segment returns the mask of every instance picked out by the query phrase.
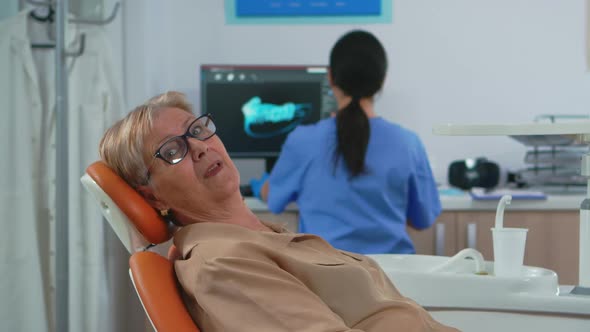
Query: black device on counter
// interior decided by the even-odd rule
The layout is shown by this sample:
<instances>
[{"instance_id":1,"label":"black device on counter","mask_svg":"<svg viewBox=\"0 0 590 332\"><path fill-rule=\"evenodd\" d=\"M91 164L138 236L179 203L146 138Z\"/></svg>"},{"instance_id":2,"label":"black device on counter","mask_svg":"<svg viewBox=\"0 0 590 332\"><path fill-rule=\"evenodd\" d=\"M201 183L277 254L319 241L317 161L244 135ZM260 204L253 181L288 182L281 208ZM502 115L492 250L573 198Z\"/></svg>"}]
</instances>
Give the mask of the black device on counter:
<instances>
[{"instance_id":1,"label":"black device on counter","mask_svg":"<svg viewBox=\"0 0 590 332\"><path fill-rule=\"evenodd\" d=\"M450 185L466 190L468 190L474 187L479 187L488 189L496 187L498 185L500 176L500 169L497 163L492 162L484 158L457 160L451 163L448 170L448 181Z\"/></svg>"}]
</instances>

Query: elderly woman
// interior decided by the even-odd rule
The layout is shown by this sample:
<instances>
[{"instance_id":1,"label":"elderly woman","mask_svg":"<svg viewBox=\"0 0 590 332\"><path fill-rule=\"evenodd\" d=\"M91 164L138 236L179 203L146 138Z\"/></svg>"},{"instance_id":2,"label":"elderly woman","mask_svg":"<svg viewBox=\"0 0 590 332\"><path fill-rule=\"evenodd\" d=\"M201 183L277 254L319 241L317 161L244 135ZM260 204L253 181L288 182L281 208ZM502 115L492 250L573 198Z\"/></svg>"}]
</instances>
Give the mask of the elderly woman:
<instances>
[{"instance_id":1,"label":"elderly woman","mask_svg":"<svg viewBox=\"0 0 590 332\"><path fill-rule=\"evenodd\" d=\"M174 91L153 98L137 108L107 131L100 145L100 153L103 160L143 196L163 216L180 227L174 236L174 243L182 256L175 263L175 270L185 295L185 301L193 318L204 331L400 331L456 331L437 322L420 306L400 294L376 263L368 257L335 249L322 239L314 235L290 233L280 226L262 222L245 204L239 190L239 174L218 136L213 120L209 115L195 116L183 95Z\"/></svg>"}]
</instances>

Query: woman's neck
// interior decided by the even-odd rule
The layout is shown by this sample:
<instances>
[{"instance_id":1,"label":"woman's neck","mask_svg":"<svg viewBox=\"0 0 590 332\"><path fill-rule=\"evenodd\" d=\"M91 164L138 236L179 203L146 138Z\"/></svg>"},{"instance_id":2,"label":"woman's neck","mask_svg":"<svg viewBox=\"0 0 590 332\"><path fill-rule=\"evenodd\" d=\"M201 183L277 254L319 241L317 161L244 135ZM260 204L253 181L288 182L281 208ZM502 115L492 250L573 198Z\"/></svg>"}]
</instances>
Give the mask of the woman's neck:
<instances>
[{"instance_id":1,"label":"woman's neck","mask_svg":"<svg viewBox=\"0 0 590 332\"><path fill-rule=\"evenodd\" d=\"M271 230L261 222L258 218L249 208L241 196L238 192L214 207L210 207L203 215L194 216L187 215L187 222L185 224L204 222L211 222L232 224L241 226L253 230L266 231Z\"/></svg>"},{"instance_id":2,"label":"woman's neck","mask_svg":"<svg viewBox=\"0 0 590 332\"><path fill-rule=\"evenodd\" d=\"M233 211L230 211L230 217L222 221L226 223L235 224L245 227L252 230L265 231L271 230L266 226L261 221L252 211L247 205L244 199L240 196L239 201L234 206Z\"/></svg>"}]
</instances>

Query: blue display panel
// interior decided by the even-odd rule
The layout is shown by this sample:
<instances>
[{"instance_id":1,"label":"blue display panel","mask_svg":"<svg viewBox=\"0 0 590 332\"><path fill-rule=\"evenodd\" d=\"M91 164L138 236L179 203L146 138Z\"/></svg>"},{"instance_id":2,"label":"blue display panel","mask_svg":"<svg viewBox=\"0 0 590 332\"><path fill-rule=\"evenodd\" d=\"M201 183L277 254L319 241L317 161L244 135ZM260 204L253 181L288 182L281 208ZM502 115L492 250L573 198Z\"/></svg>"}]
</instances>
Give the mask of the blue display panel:
<instances>
[{"instance_id":1,"label":"blue display panel","mask_svg":"<svg viewBox=\"0 0 590 332\"><path fill-rule=\"evenodd\" d=\"M310 16L375 16L381 15L381 0L235 0L236 17L287 17Z\"/></svg>"}]
</instances>

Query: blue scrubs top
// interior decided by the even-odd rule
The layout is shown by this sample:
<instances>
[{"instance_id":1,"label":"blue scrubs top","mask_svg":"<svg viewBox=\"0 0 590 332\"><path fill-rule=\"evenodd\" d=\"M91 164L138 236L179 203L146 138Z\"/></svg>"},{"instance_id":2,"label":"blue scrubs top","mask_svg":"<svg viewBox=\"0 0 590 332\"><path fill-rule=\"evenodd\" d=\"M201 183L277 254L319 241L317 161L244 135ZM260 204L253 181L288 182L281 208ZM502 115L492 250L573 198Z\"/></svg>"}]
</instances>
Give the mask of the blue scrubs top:
<instances>
[{"instance_id":1,"label":"blue scrubs top","mask_svg":"<svg viewBox=\"0 0 590 332\"><path fill-rule=\"evenodd\" d=\"M415 253L415 249L405 229L407 219L417 230L431 226L441 211L438 192L423 144L415 133L378 117L370 118L370 138L365 161L366 173L351 179L341 158L334 168L334 154L336 143L336 118L325 119L313 125L300 126L290 133L269 178L268 206L273 213L281 213L289 203L295 201L299 209L299 232L320 235L336 248L364 254L387 253Z\"/></svg>"}]
</instances>

